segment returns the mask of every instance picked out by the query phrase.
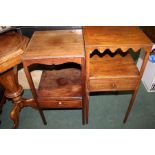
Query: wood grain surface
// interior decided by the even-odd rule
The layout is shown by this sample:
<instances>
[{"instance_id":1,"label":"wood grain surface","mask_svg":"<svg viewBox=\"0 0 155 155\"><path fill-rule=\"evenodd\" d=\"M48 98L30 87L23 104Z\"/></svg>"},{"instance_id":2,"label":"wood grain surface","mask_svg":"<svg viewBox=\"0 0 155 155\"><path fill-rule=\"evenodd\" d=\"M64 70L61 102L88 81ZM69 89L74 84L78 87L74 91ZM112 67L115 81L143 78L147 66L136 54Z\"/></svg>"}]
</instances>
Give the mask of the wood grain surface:
<instances>
[{"instance_id":1,"label":"wood grain surface","mask_svg":"<svg viewBox=\"0 0 155 155\"><path fill-rule=\"evenodd\" d=\"M84 40L86 53L86 111L86 123L88 123L89 103L89 92L110 91L123 91L130 90L133 92L129 106L124 119L125 123L127 119L132 106L136 96L138 89L148 58L150 52L153 44L149 38L137 27L123 26L84 26L83 29ZM139 72L134 62L128 53L128 49L132 49L134 53L140 50L138 49L143 49L146 53L142 66ZM127 54L126 56L122 56L117 53L118 50L122 52L119 53ZM105 54L107 50L113 54L109 55ZM98 56L93 53L98 50Z\"/></svg>"},{"instance_id":2,"label":"wood grain surface","mask_svg":"<svg viewBox=\"0 0 155 155\"><path fill-rule=\"evenodd\" d=\"M56 70L48 71L43 71L41 79L40 84L38 91L38 96L39 98L52 99L69 99L73 98L74 99L81 99L82 92L81 88L81 72L79 69L73 68L67 68L65 69Z\"/></svg>"},{"instance_id":3,"label":"wood grain surface","mask_svg":"<svg viewBox=\"0 0 155 155\"><path fill-rule=\"evenodd\" d=\"M25 58L23 59L35 59L40 57L41 58L48 58L53 57L51 58L64 57L62 58L69 57L84 57L84 50L83 41L82 30L55 30L53 31L38 31L34 32L34 33L31 40L23 57Z\"/></svg>"},{"instance_id":4,"label":"wood grain surface","mask_svg":"<svg viewBox=\"0 0 155 155\"><path fill-rule=\"evenodd\" d=\"M12 67L16 66L17 64L21 63L21 57L24 52L27 45L29 41L30 40L26 37L14 32L10 33L2 34L0 36L0 66L0 73L1 73Z\"/></svg>"},{"instance_id":5,"label":"wood grain surface","mask_svg":"<svg viewBox=\"0 0 155 155\"><path fill-rule=\"evenodd\" d=\"M91 52L95 49L97 49L101 51L99 52L104 52L105 49L109 49L112 51L110 52L115 52L116 49L121 48L125 53L128 48L132 48L137 51L139 47L140 48L141 48L152 45L152 43L150 39L137 27L129 26L131 27L123 26L85 26L87 27L83 27L84 35L85 46L88 51Z\"/></svg>"}]
</instances>

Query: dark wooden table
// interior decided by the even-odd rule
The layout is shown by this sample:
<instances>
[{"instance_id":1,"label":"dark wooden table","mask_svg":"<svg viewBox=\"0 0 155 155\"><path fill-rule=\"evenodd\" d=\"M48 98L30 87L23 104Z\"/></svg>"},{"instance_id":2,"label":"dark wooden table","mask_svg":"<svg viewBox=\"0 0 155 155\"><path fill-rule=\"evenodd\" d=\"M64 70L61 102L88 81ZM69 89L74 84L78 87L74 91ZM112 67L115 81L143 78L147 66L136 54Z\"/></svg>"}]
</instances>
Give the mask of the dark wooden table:
<instances>
[{"instance_id":1,"label":"dark wooden table","mask_svg":"<svg viewBox=\"0 0 155 155\"><path fill-rule=\"evenodd\" d=\"M153 44L147 36L137 27L114 27L116 26L110 27L111 26L105 27L89 27L85 26L87 27L83 27L85 45L86 53L86 82L87 91L86 116L86 122L88 123L89 99L89 92L110 91L127 91L131 90L133 93L130 101L129 106L124 119L124 123L126 121L135 99L144 70ZM145 57L142 65L140 71L137 69L136 65L132 59L131 55L129 53L129 49L131 49L135 52L142 48L145 52Z\"/></svg>"},{"instance_id":2,"label":"dark wooden table","mask_svg":"<svg viewBox=\"0 0 155 155\"><path fill-rule=\"evenodd\" d=\"M23 56L23 62L26 75L34 98L36 102L41 109L62 108L78 108L82 109L82 123L85 124L85 64L85 53L84 49L82 31L80 30L54 30L52 31L36 31L33 35L28 46L26 51ZM44 65L45 69L43 70L39 86L40 87L36 90L28 67L35 64L40 64Z\"/></svg>"}]
</instances>

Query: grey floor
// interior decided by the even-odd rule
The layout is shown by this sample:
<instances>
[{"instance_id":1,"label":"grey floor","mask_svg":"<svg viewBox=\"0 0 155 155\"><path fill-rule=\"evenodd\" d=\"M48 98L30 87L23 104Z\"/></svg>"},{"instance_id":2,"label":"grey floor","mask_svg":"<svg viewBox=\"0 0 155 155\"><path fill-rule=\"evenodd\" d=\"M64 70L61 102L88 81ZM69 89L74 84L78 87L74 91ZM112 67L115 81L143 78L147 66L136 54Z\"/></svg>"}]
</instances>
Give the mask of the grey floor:
<instances>
[{"instance_id":1,"label":"grey floor","mask_svg":"<svg viewBox=\"0 0 155 155\"><path fill-rule=\"evenodd\" d=\"M105 93L99 94L94 94L90 96L90 101L89 124L83 126L81 120L81 110L43 110L46 117L48 124L44 126L39 115L38 111L33 109L29 107L25 108L21 111L20 118L19 128L22 129L48 129L46 128L53 129L75 129L73 128L82 129L150 129L155 128L155 93L148 93L144 88L143 84L141 84L133 107L128 120L126 124L123 124L123 118L127 108L131 95L132 94L103 94ZM9 117L9 113L11 109L12 105L10 101L7 101L3 108L3 111L0 118L2 122L0 128L6 129L12 127L12 122ZM25 90L24 97L31 97L31 94L29 90Z\"/></svg>"}]
</instances>

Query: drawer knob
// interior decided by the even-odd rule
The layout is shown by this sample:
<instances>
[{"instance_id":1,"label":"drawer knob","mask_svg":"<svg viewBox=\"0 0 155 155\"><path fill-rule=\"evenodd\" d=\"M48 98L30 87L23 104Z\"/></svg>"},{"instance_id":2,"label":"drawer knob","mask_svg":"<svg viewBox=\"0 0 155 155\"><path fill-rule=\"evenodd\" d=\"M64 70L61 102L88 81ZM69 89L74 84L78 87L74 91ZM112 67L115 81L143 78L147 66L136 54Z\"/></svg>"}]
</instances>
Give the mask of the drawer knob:
<instances>
[{"instance_id":1,"label":"drawer knob","mask_svg":"<svg viewBox=\"0 0 155 155\"><path fill-rule=\"evenodd\" d=\"M61 105L62 105L62 102L60 100L58 104Z\"/></svg>"},{"instance_id":2,"label":"drawer knob","mask_svg":"<svg viewBox=\"0 0 155 155\"><path fill-rule=\"evenodd\" d=\"M112 85L113 88L117 88L116 84L114 82Z\"/></svg>"}]
</instances>

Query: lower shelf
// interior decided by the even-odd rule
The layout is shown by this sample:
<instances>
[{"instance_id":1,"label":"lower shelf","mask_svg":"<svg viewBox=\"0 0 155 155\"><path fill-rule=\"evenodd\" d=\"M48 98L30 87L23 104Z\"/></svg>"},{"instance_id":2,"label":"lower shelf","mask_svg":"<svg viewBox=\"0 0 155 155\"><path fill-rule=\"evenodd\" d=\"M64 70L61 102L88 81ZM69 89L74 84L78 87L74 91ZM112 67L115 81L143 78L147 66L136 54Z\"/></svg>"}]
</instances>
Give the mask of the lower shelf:
<instances>
[{"instance_id":1,"label":"lower shelf","mask_svg":"<svg viewBox=\"0 0 155 155\"><path fill-rule=\"evenodd\" d=\"M82 106L82 95L81 76L81 71L80 69L72 68L68 68L66 69L55 70L49 71L43 71L39 87L37 93L39 103L42 108L81 108Z\"/></svg>"},{"instance_id":2,"label":"lower shelf","mask_svg":"<svg viewBox=\"0 0 155 155\"><path fill-rule=\"evenodd\" d=\"M135 63L129 53L125 56L122 56L118 54L112 57L108 54L100 58L98 55L94 55L90 60L90 69L89 86L90 92L103 91L115 91L134 90L135 88L140 75Z\"/></svg>"}]
</instances>

